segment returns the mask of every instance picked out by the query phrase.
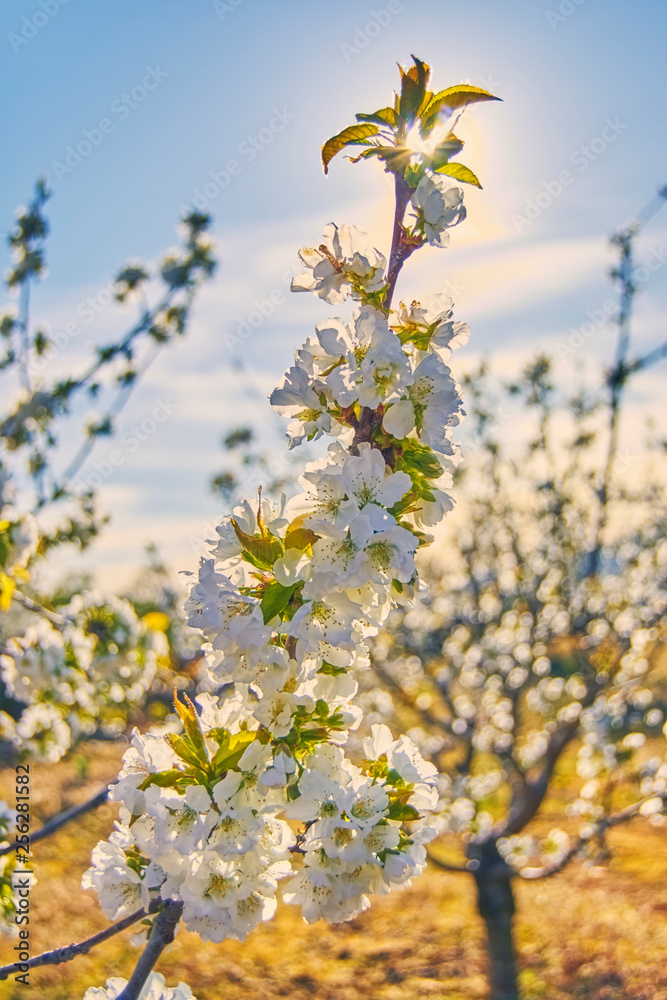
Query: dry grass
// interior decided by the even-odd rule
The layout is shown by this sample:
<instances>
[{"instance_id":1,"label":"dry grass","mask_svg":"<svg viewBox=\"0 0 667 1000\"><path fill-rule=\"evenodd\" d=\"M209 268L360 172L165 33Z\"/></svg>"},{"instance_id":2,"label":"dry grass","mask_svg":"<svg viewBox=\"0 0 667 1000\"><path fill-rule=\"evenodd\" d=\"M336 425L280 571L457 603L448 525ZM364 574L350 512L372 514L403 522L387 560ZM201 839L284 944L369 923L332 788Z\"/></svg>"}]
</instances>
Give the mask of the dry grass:
<instances>
[{"instance_id":1,"label":"dry grass","mask_svg":"<svg viewBox=\"0 0 667 1000\"><path fill-rule=\"evenodd\" d=\"M196 936L182 931L159 965L170 985L184 979L200 1000L248 1000L277 998L335 1000L403 1000L481 1000L485 995L483 936L474 903L474 888L469 878L430 871L408 888L376 902L368 913L347 925L304 925L296 908L281 906L277 920L258 929L243 946L233 941L205 946ZM642 821L610 832L613 859L604 870L576 865L554 879L518 886L517 935L525 1000L667 1000L667 855L665 834ZM33 891L32 954L84 938L107 925L93 894L78 888L94 843L108 833L116 810L108 804L78 824L70 825L35 847L35 867L40 881ZM1 1000L79 1000L89 985L102 985L109 975L129 975L137 956L127 931L68 965L33 970L29 991L12 981L0 984ZM84 788L73 776L72 762L35 768L32 791L36 818L44 818L82 799L117 773L120 747L100 744L93 749L88 783ZM12 941L0 941L0 962L13 962ZM3 773L0 790L11 801L11 774Z\"/></svg>"}]
</instances>

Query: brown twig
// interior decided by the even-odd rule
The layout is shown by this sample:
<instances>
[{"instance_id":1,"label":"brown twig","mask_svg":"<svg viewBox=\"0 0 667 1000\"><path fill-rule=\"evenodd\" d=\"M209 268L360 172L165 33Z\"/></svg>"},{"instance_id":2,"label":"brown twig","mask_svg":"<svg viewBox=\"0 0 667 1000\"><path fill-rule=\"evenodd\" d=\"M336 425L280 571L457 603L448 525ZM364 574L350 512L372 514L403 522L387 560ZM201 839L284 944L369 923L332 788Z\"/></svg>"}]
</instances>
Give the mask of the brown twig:
<instances>
[{"instance_id":1,"label":"brown twig","mask_svg":"<svg viewBox=\"0 0 667 1000\"><path fill-rule=\"evenodd\" d=\"M86 954L94 947L110 938L148 915L147 911L143 908L138 910L97 934L77 944L71 944L37 956L24 962L19 963L24 971L26 965L29 969L45 965L61 964L70 961L80 955ZM17 971L17 963L0 968L0 980L4 980Z\"/></svg>"},{"instance_id":2,"label":"brown twig","mask_svg":"<svg viewBox=\"0 0 667 1000\"><path fill-rule=\"evenodd\" d=\"M595 822L594 828L587 835L579 837L563 857L555 865L538 868L528 868L518 871L519 875L528 880L547 878L559 873L579 854L590 840L604 832L610 828L628 821L639 816L641 807L648 799L644 799L612 815ZM661 797L663 802L667 801L667 793L661 796L652 796L648 798Z\"/></svg>"},{"instance_id":3,"label":"brown twig","mask_svg":"<svg viewBox=\"0 0 667 1000\"><path fill-rule=\"evenodd\" d=\"M47 837L67 823L106 802L109 796L109 786L85 802L72 807L53 817L29 837L31 845ZM18 849L24 850L23 845L16 842L0 849L0 857Z\"/></svg>"},{"instance_id":4,"label":"brown twig","mask_svg":"<svg viewBox=\"0 0 667 1000\"><path fill-rule=\"evenodd\" d=\"M154 922L149 939L126 986L117 1000L138 1000L144 986L156 963L163 951L174 939L176 928L181 917L184 903L168 900Z\"/></svg>"}]
</instances>

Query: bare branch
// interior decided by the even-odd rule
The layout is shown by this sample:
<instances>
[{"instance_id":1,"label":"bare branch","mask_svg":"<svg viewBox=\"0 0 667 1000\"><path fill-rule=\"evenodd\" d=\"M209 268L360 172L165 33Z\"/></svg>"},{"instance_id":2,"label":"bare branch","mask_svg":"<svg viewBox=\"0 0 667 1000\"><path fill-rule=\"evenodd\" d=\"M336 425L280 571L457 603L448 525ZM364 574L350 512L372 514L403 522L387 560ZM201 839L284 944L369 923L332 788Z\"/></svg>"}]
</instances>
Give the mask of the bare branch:
<instances>
[{"instance_id":1,"label":"bare branch","mask_svg":"<svg viewBox=\"0 0 667 1000\"><path fill-rule=\"evenodd\" d=\"M644 369L658 362L667 355L667 341L642 357L640 357L631 362L628 367L629 373L633 373Z\"/></svg>"},{"instance_id":2,"label":"bare branch","mask_svg":"<svg viewBox=\"0 0 667 1000\"><path fill-rule=\"evenodd\" d=\"M462 873L471 874L474 869L474 865L470 868L470 862L465 866L451 864L443 861L431 853L431 851L427 851L427 857L429 861L437 867L444 871L452 873Z\"/></svg>"},{"instance_id":3,"label":"bare branch","mask_svg":"<svg viewBox=\"0 0 667 1000\"><path fill-rule=\"evenodd\" d=\"M66 946L47 952L21 963L22 969L26 966L33 968L45 965L61 964L70 961L80 955L86 954L94 947L110 938L148 915L147 911L143 908L138 910L97 934L79 943ZM0 980L4 980L17 971L16 963L0 968Z\"/></svg>"},{"instance_id":4,"label":"bare branch","mask_svg":"<svg viewBox=\"0 0 667 1000\"><path fill-rule=\"evenodd\" d=\"M110 787L106 787L94 796L83 803L72 807L53 817L49 820L39 829L30 836L31 845L49 836L70 821L96 808L108 800ZM0 857L18 849L24 850L23 844L13 843L0 849Z\"/></svg>"}]
</instances>

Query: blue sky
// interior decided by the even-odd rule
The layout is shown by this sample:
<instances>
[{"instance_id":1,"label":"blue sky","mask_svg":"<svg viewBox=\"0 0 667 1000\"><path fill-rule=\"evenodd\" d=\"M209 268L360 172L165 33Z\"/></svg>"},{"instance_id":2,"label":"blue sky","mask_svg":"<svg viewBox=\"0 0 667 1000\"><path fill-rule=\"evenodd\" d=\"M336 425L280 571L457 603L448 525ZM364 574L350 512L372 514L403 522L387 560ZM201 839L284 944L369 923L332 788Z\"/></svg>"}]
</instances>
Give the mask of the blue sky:
<instances>
[{"instance_id":1,"label":"blue sky","mask_svg":"<svg viewBox=\"0 0 667 1000\"><path fill-rule=\"evenodd\" d=\"M315 241L326 221L353 222L371 231L382 249L388 240L390 201L387 179L377 165L351 166L339 157L325 179L318 161L321 141L351 122L355 113L389 104L398 62L415 53L432 65L437 88L465 80L493 90L504 102L471 109L459 130L466 141L465 160L480 176L485 190L467 192L469 218L446 251L427 251L407 267L399 292L412 298L453 287L458 316L471 322L473 337L454 365L461 372L483 353L507 373L540 348L556 353L566 379L612 355L611 331L601 324L571 356L558 347L609 298L607 234L636 215L667 180L665 37L667 8L661 0L512 0L339 2L335 5L261 0L118 0L113 4L25 0L4 4L0 12L1 88L6 146L0 202L0 230L6 231L16 205L28 200L35 177L46 174L51 182L49 276L35 295L35 317L55 332L89 295L97 295L128 256L152 260L173 241L179 207L201 196L214 217L221 264L214 283L202 295L189 338L161 356L123 414L122 433L168 398L174 413L105 480L101 497L114 522L88 561L110 580L127 580L143 541L154 540L178 568L192 568L196 538L206 534L221 508L206 492L207 478L220 466L219 436L241 419L259 421L276 434L264 397L290 362L292 350L330 309L313 298L288 295L236 351L248 374L242 379L230 364L229 336L271 291L286 291L298 246ZM640 255L657 262L638 302L635 332L639 350L665 338L667 209L652 222L639 244ZM89 344L104 341L129 318L105 308L55 364L77 369ZM629 434L645 411L658 412L662 371L655 368L635 389ZM100 141L78 164L66 153L87 135ZM225 184L229 161L240 165Z\"/></svg>"}]
</instances>

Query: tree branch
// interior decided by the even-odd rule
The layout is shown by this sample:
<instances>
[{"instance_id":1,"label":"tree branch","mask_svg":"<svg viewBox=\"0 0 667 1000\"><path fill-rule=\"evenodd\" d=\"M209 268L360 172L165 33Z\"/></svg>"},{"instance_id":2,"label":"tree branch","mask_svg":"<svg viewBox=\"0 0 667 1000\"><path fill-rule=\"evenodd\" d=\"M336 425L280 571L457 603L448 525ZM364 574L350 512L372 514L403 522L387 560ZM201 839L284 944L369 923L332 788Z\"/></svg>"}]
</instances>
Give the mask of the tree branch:
<instances>
[{"instance_id":1,"label":"tree branch","mask_svg":"<svg viewBox=\"0 0 667 1000\"><path fill-rule=\"evenodd\" d=\"M387 290L384 302L386 308L390 307L396 283L404 262L417 247L407 245L404 237L403 220L410 198L411 192L405 180L403 170L398 170L394 173L395 183L395 213L390 256L387 277Z\"/></svg>"},{"instance_id":2,"label":"tree branch","mask_svg":"<svg viewBox=\"0 0 667 1000\"><path fill-rule=\"evenodd\" d=\"M465 865L454 865L441 860L431 853L431 851L427 850L427 857L429 861L437 867L444 871L452 873L460 873L471 874L474 870L475 866L469 862Z\"/></svg>"},{"instance_id":3,"label":"tree branch","mask_svg":"<svg viewBox=\"0 0 667 1000\"><path fill-rule=\"evenodd\" d=\"M526 779L524 786L524 793L510 809L507 819L499 836L513 835L519 833L537 813L546 794L558 760L563 751L577 733L579 726L579 718L552 733L543 758L544 763L538 777L531 779Z\"/></svg>"},{"instance_id":4,"label":"tree branch","mask_svg":"<svg viewBox=\"0 0 667 1000\"><path fill-rule=\"evenodd\" d=\"M630 374L642 370L658 362L667 355L667 341L642 357L636 359L628 364L628 372Z\"/></svg>"},{"instance_id":5,"label":"tree branch","mask_svg":"<svg viewBox=\"0 0 667 1000\"><path fill-rule=\"evenodd\" d=\"M70 961L80 955L86 954L94 947L110 938L148 915L147 911L143 908L138 910L97 934L77 944L73 944L44 953L19 964L33 968L45 965L61 964ZM0 980L7 979L11 974L16 972L16 963L0 968Z\"/></svg>"},{"instance_id":6,"label":"tree branch","mask_svg":"<svg viewBox=\"0 0 667 1000\"><path fill-rule=\"evenodd\" d=\"M660 796L650 796L610 816L597 821L592 831L585 836L580 836L559 862L552 866L546 866L539 868L526 868L517 872L521 877L530 880L534 880L551 877L561 872L583 849L591 839L603 833L608 829L638 817L642 805L651 798L662 797L663 803L667 801L667 792Z\"/></svg>"},{"instance_id":7,"label":"tree branch","mask_svg":"<svg viewBox=\"0 0 667 1000\"><path fill-rule=\"evenodd\" d=\"M49 610L17 590L13 591L12 598L20 603L27 609L47 619L57 628L62 630L70 623L69 620L58 614Z\"/></svg>"},{"instance_id":8,"label":"tree branch","mask_svg":"<svg viewBox=\"0 0 667 1000\"><path fill-rule=\"evenodd\" d=\"M144 985L162 952L174 939L176 928L181 916L184 903L167 900L162 911L158 915L154 922L148 942L125 988L117 1000L138 1000Z\"/></svg>"},{"instance_id":9,"label":"tree branch","mask_svg":"<svg viewBox=\"0 0 667 1000\"><path fill-rule=\"evenodd\" d=\"M106 787L84 803L74 806L51 818L43 826L30 836L31 845L49 836L70 821L96 808L108 800L110 787ZM24 850L23 845L16 843L0 848L0 857L18 849Z\"/></svg>"}]
</instances>

